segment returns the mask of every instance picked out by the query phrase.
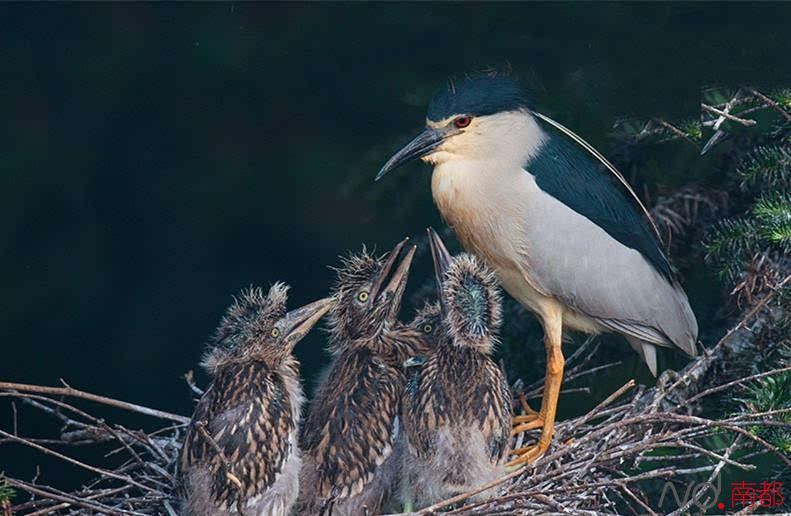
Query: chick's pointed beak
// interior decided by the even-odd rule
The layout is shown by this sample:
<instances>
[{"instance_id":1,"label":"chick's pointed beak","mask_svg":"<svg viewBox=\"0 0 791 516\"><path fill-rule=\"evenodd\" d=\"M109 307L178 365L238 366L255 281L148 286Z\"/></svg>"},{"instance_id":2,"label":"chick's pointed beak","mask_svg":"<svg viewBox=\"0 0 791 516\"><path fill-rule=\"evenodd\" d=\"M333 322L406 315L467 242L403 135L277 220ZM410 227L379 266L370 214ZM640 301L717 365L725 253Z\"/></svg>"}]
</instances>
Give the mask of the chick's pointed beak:
<instances>
[{"instance_id":1,"label":"chick's pointed beak","mask_svg":"<svg viewBox=\"0 0 791 516\"><path fill-rule=\"evenodd\" d=\"M406 254L400 263L383 292L389 299L390 306L388 312L388 316L391 320L396 318L400 309L401 303L406 287L410 269L417 247L413 245Z\"/></svg>"},{"instance_id":2,"label":"chick's pointed beak","mask_svg":"<svg viewBox=\"0 0 791 516\"><path fill-rule=\"evenodd\" d=\"M428 228L427 230L432 258L434 264L435 278L438 288L441 286L445 273L450 267L452 257L437 232L432 228Z\"/></svg>"},{"instance_id":3,"label":"chick's pointed beak","mask_svg":"<svg viewBox=\"0 0 791 516\"><path fill-rule=\"evenodd\" d=\"M427 127L388 160L375 177L375 181L377 181L390 171L412 160L428 155L433 151L448 137L453 133L453 130L448 128L435 128Z\"/></svg>"},{"instance_id":4,"label":"chick's pointed beak","mask_svg":"<svg viewBox=\"0 0 791 516\"><path fill-rule=\"evenodd\" d=\"M401 300L405 290L410 268L417 247L413 245L400 262L392 274L391 272L403 248L410 239L407 238L397 244L390 253L386 261L375 280L370 292L371 302L376 303L383 302L389 305L387 312L389 318L396 317L400 307Z\"/></svg>"},{"instance_id":5,"label":"chick's pointed beak","mask_svg":"<svg viewBox=\"0 0 791 516\"><path fill-rule=\"evenodd\" d=\"M334 298L324 298L288 312L278 323L283 333L283 337L288 344L293 347L298 342L307 334L323 315L325 315L332 307L334 303Z\"/></svg>"},{"instance_id":6,"label":"chick's pointed beak","mask_svg":"<svg viewBox=\"0 0 791 516\"><path fill-rule=\"evenodd\" d=\"M396 245L389 253L386 261L375 280L371 288L370 295L371 301L374 302L382 290L384 284L403 247L407 244L409 238L407 237Z\"/></svg>"},{"instance_id":7,"label":"chick's pointed beak","mask_svg":"<svg viewBox=\"0 0 791 516\"><path fill-rule=\"evenodd\" d=\"M442 285L445 274L450 267L452 258L446 247L436 231L432 228L427 229L430 248L434 265L435 280L436 284L442 312L444 315L446 312L446 306L442 291Z\"/></svg>"}]
</instances>

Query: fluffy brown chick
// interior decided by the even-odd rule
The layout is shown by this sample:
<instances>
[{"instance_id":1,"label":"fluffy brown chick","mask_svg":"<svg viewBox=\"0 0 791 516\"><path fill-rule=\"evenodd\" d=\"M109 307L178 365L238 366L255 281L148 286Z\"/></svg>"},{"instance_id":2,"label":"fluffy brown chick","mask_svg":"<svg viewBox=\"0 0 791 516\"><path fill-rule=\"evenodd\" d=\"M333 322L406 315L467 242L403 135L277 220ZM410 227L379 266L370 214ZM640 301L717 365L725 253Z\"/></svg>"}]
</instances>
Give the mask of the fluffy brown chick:
<instances>
[{"instance_id":1,"label":"fluffy brown chick","mask_svg":"<svg viewBox=\"0 0 791 516\"><path fill-rule=\"evenodd\" d=\"M333 357L329 369L310 404L301 439L304 461L301 479L302 488L297 508L299 514L330 514L337 516L378 512L392 491L398 472L398 461L394 452L399 432L400 403L406 381L402 363L420 347L420 333L399 323L397 317L415 249L411 248L395 268L396 261L406 243L405 239L391 251L386 259L376 258L365 252L346 258L338 270L338 278L334 293L336 304L330 314L330 352Z\"/></svg>"},{"instance_id":2,"label":"fluffy brown chick","mask_svg":"<svg viewBox=\"0 0 791 516\"><path fill-rule=\"evenodd\" d=\"M181 514L191 516L228 515L241 513L286 516L297 497L301 460L297 442L301 406L304 399L299 377L299 365L292 353L294 347L332 306L330 297L286 313L287 286L276 282L266 294L259 288L245 289L228 309L210 342L202 364L214 379L198 402L180 454L179 483Z\"/></svg>"},{"instance_id":3,"label":"fluffy brown chick","mask_svg":"<svg viewBox=\"0 0 791 516\"><path fill-rule=\"evenodd\" d=\"M497 335L501 322L501 298L494 275L473 256L464 254L452 258L437 234L430 229L429 234L440 293L441 326L436 349L417 369L404 400L404 427L408 444L405 451L400 496L406 510L418 509L449 496L455 495L495 479L503 473L511 427L511 395L504 373L490 357L497 340ZM492 492L483 492L480 497L490 496Z\"/></svg>"}]
</instances>

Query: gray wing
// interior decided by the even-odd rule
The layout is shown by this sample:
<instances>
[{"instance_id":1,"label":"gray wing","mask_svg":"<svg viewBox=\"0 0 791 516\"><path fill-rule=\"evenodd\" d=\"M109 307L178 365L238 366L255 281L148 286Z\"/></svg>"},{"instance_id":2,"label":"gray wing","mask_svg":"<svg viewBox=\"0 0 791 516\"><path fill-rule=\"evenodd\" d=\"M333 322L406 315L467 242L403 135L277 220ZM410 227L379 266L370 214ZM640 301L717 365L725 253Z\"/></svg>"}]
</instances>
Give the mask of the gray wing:
<instances>
[{"instance_id":1,"label":"gray wing","mask_svg":"<svg viewBox=\"0 0 791 516\"><path fill-rule=\"evenodd\" d=\"M516 236L513 243L528 265L528 270L523 271L537 288L547 294L560 300L575 310L593 319L605 328L646 343L666 346L675 345L691 355L695 354L698 327L687 298L680 286L663 274L639 251L620 242L601 227L540 188L529 171L523 178L528 197L521 205L522 216L531 222ZM646 353L640 353L648 360Z\"/></svg>"}]
</instances>

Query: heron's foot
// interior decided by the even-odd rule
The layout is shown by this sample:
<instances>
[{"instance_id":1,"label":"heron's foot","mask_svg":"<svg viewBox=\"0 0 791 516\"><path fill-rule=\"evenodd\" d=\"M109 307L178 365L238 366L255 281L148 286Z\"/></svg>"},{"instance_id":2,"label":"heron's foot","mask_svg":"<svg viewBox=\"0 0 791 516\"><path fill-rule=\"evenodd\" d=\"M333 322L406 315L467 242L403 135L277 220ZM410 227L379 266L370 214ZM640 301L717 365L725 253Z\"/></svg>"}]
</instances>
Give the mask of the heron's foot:
<instances>
[{"instance_id":1,"label":"heron's foot","mask_svg":"<svg viewBox=\"0 0 791 516\"><path fill-rule=\"evenodd\" d=\"M539 428L543 427L543 418L540 413L532 409L527 402L524 394L519 394L519 400L524 414L514 416L513 419L514 427L512 431L512 436L528 430Z\"/></svg>"},{"instance_id":2,"label":"heron's foot","mask_svg":"<svg viewBox=\"0 0 791 516\"><path fill-rule=\"evenodd\" d=\"M518 456L507 463L505 467L510 468L524 464L529 464L536 461L545 454L549 447L549 443L540 440L537 444L525 447L512 451L511 454Z\"/></svg>"},{"instance_id":3,"label":"heron's foot","mask_svg":"<svg viewBox=\"0 0 791 516\"><path fill-rule=\"evenodd\" d=\"M544 427L544 418L539 414L530 414L532 415L516 416L513 418L514 426L510 435L515 436L523 432Z\"/></svg>"},{"instance_id":4,"label":"heron's foot","mask_svg":"<svg viewBox=\"0 0 791 516\"><path fill-rule=\"evenodd\" d=\"M545 440L542 438L534 445L520 448L509 452L513 455L517 455L518 456L504 465L508 468L522 464L530 464L545 454L548 449L550 444L549 440Z\"/></svg>"},{"instance_id":5,"label":"heron's foot","mask_svg":"<svg viewBox=\"0 0 791 516\"><path fill-rule=\"evenodd\" d=\"M526 464L517 464L510 466L507 463L504 467L506 475L507 474L509 474L526 467Z\"/></svg>"}]
</instances>

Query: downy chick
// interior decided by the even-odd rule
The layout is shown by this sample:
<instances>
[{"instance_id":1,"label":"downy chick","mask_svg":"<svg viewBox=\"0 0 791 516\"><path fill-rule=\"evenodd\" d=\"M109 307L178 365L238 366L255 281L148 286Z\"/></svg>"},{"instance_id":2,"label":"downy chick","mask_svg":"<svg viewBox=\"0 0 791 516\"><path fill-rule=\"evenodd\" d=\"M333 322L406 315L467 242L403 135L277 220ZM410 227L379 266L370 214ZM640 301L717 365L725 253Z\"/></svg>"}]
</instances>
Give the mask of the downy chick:
<instances>
[{"instance_id":1,"label":"downy chick","mask_svg":"<svg viewBox=\"0 0 791 516\"><path fill-rule=\"evenodd\" d=\"M511 396L504 374L490 357L501 321L501 300L494 275L471 255L450 256L440 238L432 229L428 231L440 294L442 322L437 348L418 369L408 395L404 400L404 427L408 444L403 463L401 494L402 502L407 510L419 509L439 500L484 484L502 475L511 429ZM494 494L488 490L477 497L484 498Z\"/></svg>"},{"instance_id":2,"label":"downy chick","mask_svg":"<svg viewBox=\"0 0 791 516\"><path fill-rule=\"evenodd\" d=\"M228 309L210 342L202 364L214 379L197 405L180 454L179 474L181 514L192 516L240 514L239 508L247 515L286 516L297 497L301 461L297 440L301 406L304 399L299 377L299 365L292 353L294 347L332 306L332 299L323 299L286 313L287 285L275 283L266 294L259 288L245 289Z\"/></svg>"},{"instance_id":3,"label":"downy chick","mask_svg":"<svg viewBox=\"0 0 791 516\"><path fill-rule=\"evenodd\" d=\"M399 323L397 317L415 249L414 245L395 268L395 263L407 240L403 240L391 251L386 260L375 258L364 252L345 259L338 273L338 280L334 293L336 305L330 313L330 331L332 362L310 405L301 440L305 461L301 477L302 488L297 508L298 514L360 515L366 507L370 515L379 512L396 483L399 461L395 451L400 425L400 406L406 380L402 363L420 346L420 333Z\"/></svg>"}]
</instances>

